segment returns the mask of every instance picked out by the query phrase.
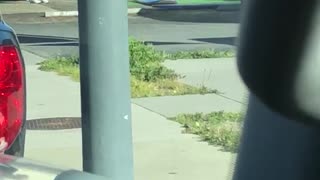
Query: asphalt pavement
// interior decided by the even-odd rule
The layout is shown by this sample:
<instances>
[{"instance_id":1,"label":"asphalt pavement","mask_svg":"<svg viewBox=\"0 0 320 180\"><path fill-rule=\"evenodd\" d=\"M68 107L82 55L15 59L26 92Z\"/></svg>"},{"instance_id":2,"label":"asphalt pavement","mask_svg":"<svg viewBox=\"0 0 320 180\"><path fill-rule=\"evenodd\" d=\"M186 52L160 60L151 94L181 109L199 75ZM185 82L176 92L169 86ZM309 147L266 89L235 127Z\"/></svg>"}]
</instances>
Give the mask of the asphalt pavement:
<instances>
[{"instance_id":1,"label":"asphalt pavement","mask_svg":"<svg viewBox=\"0 0 320 180\"><path fill-rule=\"evenodd\" d=\"M201 18L207 18L207 22L202 19L199 23L196 18L189 21L182 20L176 14L174 21L156 16L149 17L141 16L128 16L129 31L128 35L155 45L156 49L163 50L170 52L209 49L235 49L239 25L237 21L239 14L238 12L215 12L210 14L205 17L201 16ZM76 18L54 18L24 17L13 17L7 19L7 23L13 27L18 34L23 49L46 58L54 56L78 55L78 23ZM24 22L24 18L29 20ZM234 22L229 20L233 18ZM195 12L194 16L198 15Z\"/></svg>"}]
</instances>

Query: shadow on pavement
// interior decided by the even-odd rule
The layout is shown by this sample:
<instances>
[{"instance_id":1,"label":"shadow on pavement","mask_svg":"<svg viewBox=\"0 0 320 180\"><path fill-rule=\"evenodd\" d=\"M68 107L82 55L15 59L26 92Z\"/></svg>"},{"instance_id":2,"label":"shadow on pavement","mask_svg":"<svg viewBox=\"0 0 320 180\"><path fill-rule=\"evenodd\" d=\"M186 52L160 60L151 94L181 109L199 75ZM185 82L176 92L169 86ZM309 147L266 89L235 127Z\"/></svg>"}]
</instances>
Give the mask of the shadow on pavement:
<instances>
[{"instance_id":1,"label":"shadow on pavement","mask_svg":"<svg viewBox=\"0 0 320 180\"><path fill-rule=\"evenodd\" d=\"M189 39L191 40L203 42L209 43L218 44L230 45L235 46L237 42L237 38L235 37L220 37L216 38L201 38Z\"/></svg>"},{"instance_id":2,"label":"shadow on pavement","mask_svg":"<svg viewBox=\"0 0 320 180\"><path fill-rule=\"evenodd\" d=\"M35 46L79 46L79 42L56 42L52 43L43 43L33 44L35 43L31 44L26 44L24 45ZM174 45L191 44L201 44L199 43L189 43L173 42L161 42L151 41L147 41L143 43L148 44L149 44L157 46L166 45Z\"/></svg>"},{"instance_id":3,"label":"shadow on pavement","mask_svg":"<svg viewBox=\"0 0 320 180\"><path fill-rule=\"evenodd\" d=\"M76 38L70 38L54 36L47 36L37 35L17 34L19 41L22 45L39 46L78 46L78 39Z\"/></svg>"},{"instance_id":4,"label":"shadow on pavement","mask_svg":"<svg viewBox=\"0 0 320 180\"><path fill-rule=\"evenodd\" d=\"M26 34L18 34L18 38L21 45L32 47L38 46L47 47L78 47L79 45L78 38L73 38L54 36L31 35ZM143 43L147 44L150 44L156 46L177 45L200 45L209 43L212 44L218 44L235 46L236 44L236 37L221 37L216 38L201 38L189 39L193 41L199 41L197 42L182 42L160 41L146 41Z\"/></svg>"},{"instance_id":5,"label":"shadow on pavement","mask_svg":"<svg viewBox=\"0 0 320 180\"><path fill-rule=\"evenodd\" d=\"M34 44L25 44L23 45L34 46L53 46L55 47L60 46L58 47L65 46L69 46L67 47L72 46L78 47L79 45L79 43L77 42L67 42L65 43L50 43Z\"/></svg>"},{"instance_id":6,"label":"shadow on pavement","mask_svg":"<svg viewBox=\"0 0 320 180\"><path fill-rule=\"evenodd\" d=\"M153 8L149 8L147 9L143 9L137 14L140 16L157 20L164 21L184 22L203 23L239 23L240 21L240 8L238 9L227 9L225 10L221 8L220 9L216 8L191 9L169 9Z\"/></svg>"},{"instance_id":7,"label":"shadow on pavement","mask_svg":"<svg viewBox=\"0 0 320 180\"><path fill-rule=\"evenodd\" d=\"M19 41L22 45L33 46L79 46L79 43L77 38L70 38L54 36L31 35L23 34L18 34L18 37ZM168 42L150 41L146 41L143 43L147 44L156 45L154 46L163 45L179 45L196 44L200 44L202 43L182 42Z\"/></svg>"}]
</instances>

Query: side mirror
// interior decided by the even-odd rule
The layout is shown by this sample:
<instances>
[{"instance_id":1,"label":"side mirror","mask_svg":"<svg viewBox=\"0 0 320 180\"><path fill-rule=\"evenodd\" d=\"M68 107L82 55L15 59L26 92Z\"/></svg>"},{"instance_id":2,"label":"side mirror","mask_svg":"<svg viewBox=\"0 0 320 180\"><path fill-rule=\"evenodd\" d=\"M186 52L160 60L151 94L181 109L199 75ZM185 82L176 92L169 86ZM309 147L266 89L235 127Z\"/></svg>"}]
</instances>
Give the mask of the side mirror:
<instances>
[{"instance_id":1,"label":"side mirror","mask_svg":"<svg viewBox=\"0 0 320 180\"><path fill-rule=\"evenodd\" d=\"M317 25L319 21L320 13L320 1L314 0L310 0L303 3L299 1L290 1L290 7L287 1L270 0L261 2L250 0L246 5L248 9L245 14L241 25L240 44L238 58L238 67L243 80L253 94L271 109L290 118L303 120L305 122L311 122L316 123L320 122L320 79L320 53L318 53L320 48L320 29Z\"/></svg>"}]
</instances>

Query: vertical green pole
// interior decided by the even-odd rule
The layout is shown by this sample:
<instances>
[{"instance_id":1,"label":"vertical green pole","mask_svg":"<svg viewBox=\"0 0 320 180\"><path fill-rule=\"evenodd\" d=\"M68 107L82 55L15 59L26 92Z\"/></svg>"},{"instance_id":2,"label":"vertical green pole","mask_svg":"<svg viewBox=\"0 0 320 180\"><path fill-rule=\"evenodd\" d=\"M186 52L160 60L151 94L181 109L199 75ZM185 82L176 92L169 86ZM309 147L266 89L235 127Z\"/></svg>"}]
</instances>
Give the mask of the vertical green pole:
<instances>
[{"instance_id":1,"label":"vertical green pole","mask_svg":"<svg viewBox=\"0 0 320 180\"><path fill-rule=\"evenodd\" d=\"M127 0L78 0L79 14L80 56L80 68L81 84L82 118L83 170L89 172L104 176L114 180L133 180L133 158L131 118L130 87L128 40Z\"/></svg>"}]
</instances>

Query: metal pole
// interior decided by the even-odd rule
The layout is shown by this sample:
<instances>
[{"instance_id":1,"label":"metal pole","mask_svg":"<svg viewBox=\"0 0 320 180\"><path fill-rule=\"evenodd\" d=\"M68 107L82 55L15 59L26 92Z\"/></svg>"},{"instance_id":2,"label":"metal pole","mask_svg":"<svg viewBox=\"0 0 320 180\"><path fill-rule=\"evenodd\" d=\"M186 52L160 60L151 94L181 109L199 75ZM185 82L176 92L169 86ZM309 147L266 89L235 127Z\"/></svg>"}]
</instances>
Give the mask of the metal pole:
<instances>
[{"instance_id":1,"label":"metal pole","mask_svg":"<svg viewBox=\"0 0 320 180\"><path fill-rule=\"evenodd\" d=\"M128 30L127 7L127 0L78 0L79 14L80 56L81 96L82 104L82 124L83 170L89 172L104 176L114 180L133 180L133 155L132 144L131 113L129 77Z\"/></svg>"}]
</instances>

